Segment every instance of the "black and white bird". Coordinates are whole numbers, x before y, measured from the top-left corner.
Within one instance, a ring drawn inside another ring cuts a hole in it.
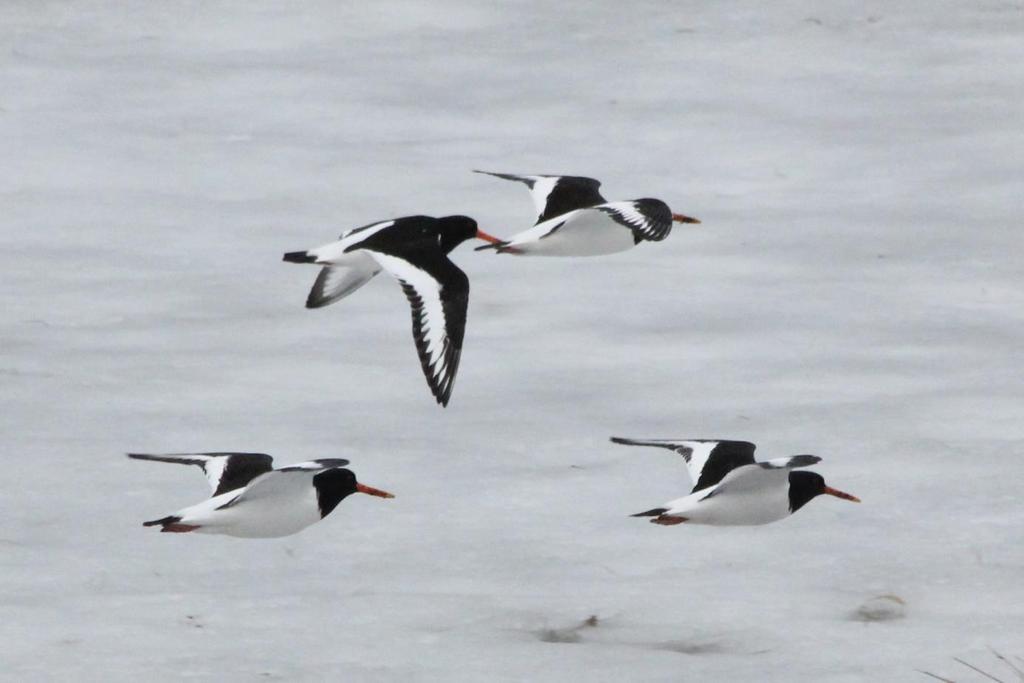
[[[383,269],[398,280],[411,306],[413,334],[422,369],[434,398],[444,407],[449,402],[459,362],[465,330],[469,291],[468,277],[446,256],[460,244],[473,237],[493,242],[500,241],[480,230],[474,220],[464,216],[431,217],[427,216],[410,216],[375,223],[344,232],[339,240],[309,250],[286,253],[283,261],[298,263],[313,263],[323,266],[307,298],[306,308],[318,308],[338,301],[362,286]]]
[[[756,462],[754,458],[755,444],[746,441],[639,439],[612,437],[614,443],[638,446],[651,446],[669,449],[682,455],[694,486],[690,494],[633,516],[651,518],[652,523],[666,525],[685,523],[723,526],[760,525],[780,520],[794,513],[818,495],[826,494],[854,502],[861,502],[854,496],[827,486],[821,476],[813,472],[790,471],[794,468],[808,467],[820,462],[822,458],[812,455],[799,455]]]
[[[525,184],[529,190],[538,214],[536,225],[507,239],[477,249],[494,249],[500,253],[552,256],[586,256],[601,255],[624,251],[644,241],[661,241],[669,235],[673,222],[700,223],[697,219],[672,212],[662,200],[649,198],[609,202],[599,192],[600,182],[588,177],[547,175],[520,175],[482,171],[474,171]]]
[[[274,469],[271,455],[257,453],[214,452],[210,453],[167,454],[128,453],[128,458],[193,465],[203,469],[212,490],[211,498],[162,518],[145,522],[144,526],[160,526],[162,532],[196,532],[250,538],[267,538],[291,535],[322,519],[332,512],[343,499],[357,492],[384,498],[394,498],[391,493],[361,484],[351,470],[344,468],[350,461],[342,459],[318,459]]]

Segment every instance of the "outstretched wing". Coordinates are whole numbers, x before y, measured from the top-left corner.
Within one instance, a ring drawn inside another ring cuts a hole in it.
[[[645,198],[634,200],[606,203],[594,208],[606,213],[618,223],[628,228],[633,232],[635,242],[646,241],[661,241],[669,235],[672,227],[672,214],[668,206],[663,202],[656,199]]]
[[[344,231],[339,237],[339,241],[345,242],[345,247],[347,247],[364,240],[376,233],[393,225],[396,219],[387,219],[389,220],[379,221],[355,228]]]
[[[413,334],[422,369],[432,393],[442,406],[446,406],[450,398],[460,358],[466,323],[469,292],[469,281],[466,275],[442,253],[418,252],[415,262],[369,249],[365,249],[371,256],[400,283],[411,307]]]
[[[767,481],[786,482],[790,474],[785,470],[811,466],[821,461],[820,457],[812,455],[798,455],[773,459],[742,466],[730,470],[722,480],[712,495],[727,491],[733,493],[763,490]]]
[[[279,472],[300,471],[308,471],[316,473],[328,469],[344,467],[348,465],[350,461],[346,459],[332,458],[326,458],[307,461],[294,464],[278,469]]]
[[[228,500],[215,509],[220,510],[230,508],[255,500],[280,499],[290,505],[305,495],[315,496],[316,492],[312,484],[312,480],[317,470],[299,469],[282,469],[265,473],[252,481],[250,485],[237,496]]]
[[[756,463],[758,466],[765,469],[784,469],[808,467],[818,463],[822,460],[819,456],[811,455],[797,455],[780,458],[776,458]]]
[[[312,484],[317,475],[329,469],[342,468],[349,464],[349,460],[329,458],[312,460],[294,464],[266,473],[253,480],[241,494],[220,505],[217,509],[225,509],[256,500],[275,498],[286,499],[290,504],[304,495],[318,496]]]
[[[568,223],[572,223],[581,216],[587,213],[585,209],[573,210],[537,224],[505,240],[476,247],[474,251],[494,250],[499,253],[522,253],[521,247],[525,245],[531,245],[552,236]]]
[[[577,209],[595,206],[606,201],[599,192],[600,182],[592,178],[576,176],[536,175],[519,175],[476,170],[475,172],[494,176],[500,178],[524,183],[529,189],[538,214],[536,224]]]
[[[370,258],[360,254],[358,258],[354,256],[350,265],[338,266],[326,266],[322,268],[314,284],[309,293],[306,303],[306,308],[319,308],[330,304],[350,294],[368,282],[380,271],[380,267]]]
[[[694,486],[691,492],[696,492],[713,486],[718,483],[732,470],[747,465],[755,464],[754,454],[756,447],[753,443],[742,441],[718,440],[633,439],[612,437],[611,442],[628,445],[661,447],[674,451],[682,456]]]
[[[259,453],[211,452],[206,453],[153,454],[128,453],[128,458],[192,465],[197,465],[204,471],[214,496],[244,487],[258,476],[272,470],[272,456]]]

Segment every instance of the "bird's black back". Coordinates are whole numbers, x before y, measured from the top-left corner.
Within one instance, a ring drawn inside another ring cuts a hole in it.
[[[547,198],[545,209],[537,219],[539,223],[574,210],[595,206],[606,201],[599,191],[600,182],[593,178],[574,176],[560,176]]]

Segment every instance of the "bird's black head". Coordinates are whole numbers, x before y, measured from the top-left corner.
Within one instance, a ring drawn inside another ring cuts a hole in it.
[[[464,241],[478,237],[480,233],[476,221],[468,216],[455,215],[442,217],[436,221],[436,229],[442,251],[449,253]]]
[[[314,475],[313,484],[316,489],[321,518],[326,517],[343,500],[354,493],[358,492],[385,498],[393,498],[391,493],[360,484],[352,471],[344,468],[331,468]]]
[[[795,512],[811,500],[819,495],[826,494],[854,502],[861,502],[857,497],[827,486],[822,476],[814,472],[804,471],[795,471],[789,473],[789,497],[791,513]]]

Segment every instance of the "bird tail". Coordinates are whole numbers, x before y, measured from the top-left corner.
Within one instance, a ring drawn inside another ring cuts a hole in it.
[[[494,250],[496,253],[520,255],[525,252],[519,247],[515,246],[511,246],[511,241],[503,241],[481,246],[475,248],[475,251],[490,249]]]
[[[474,250],[476,251],[489,250],[494,250],[501,253],[503,249],[507,248],[509,242],[505,241],[491,243],[476,247]]]
[[[657,517],[669,511],[669,508],[660,507],[662,508],[655,508],[647,511],[634,514],[629,516],[636,517]]]
[[[316,258],[315,256],[311,255],[309,251],[298,251],[294,252],[284,253],[283,260],[287,262],[298,263],[311,263],[315,262]]]
[[[159,525],[164,525],[176,523],[181,521],[181,518],[176,516],[168,516],[163,518],[144,522],[143,526],[147,527]]]
[[[181,524],[181,517],[172,515],[160,519],[143,522],[143,526],[147,527],[161,525],[161,532],[182,533],[193,531],[200,527],[196,525]]]

